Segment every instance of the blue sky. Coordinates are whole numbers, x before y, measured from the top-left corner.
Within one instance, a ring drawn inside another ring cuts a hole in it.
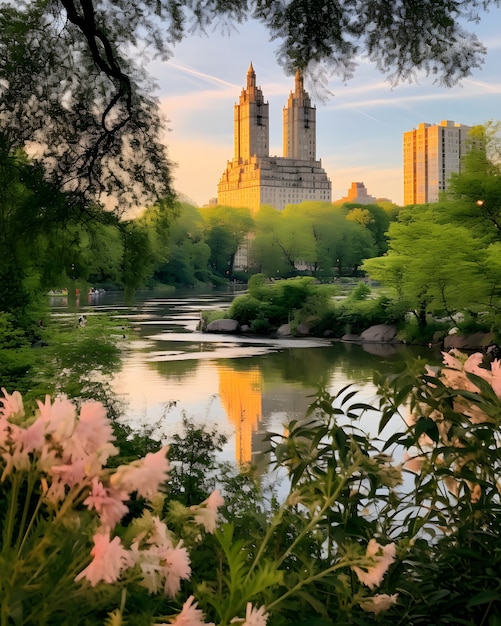
[[[370,194],[377,197],[388,197],[398,204],[402,204],[402,134],[423,122],[434,124],[446,119],[469,125],[500,119],[501,97],[501,9],[494,9],[484,15],[479,25],[469,24],[468,28],[477,34],[489,50],[484,65],[460,85],[450,89],[435,85],[431,78],[422,77],[417,84],[402,84],[393,88],[376,69],[362,59],[354,78],[345,84],[336,76],[331,77],[328,87],[332,94],[326,101],[312,99],[317,108],[317,155],[331,180],[333,201],[344,196],[353,181],[364,182]],[[285,75],[275,58],[276,42],[269,42],[267,32],[257,22],[247,22],[229,36],[211,30],[207,36],[194,36],[186,39],[174,48],[172,58],[167,62],[154,61],[148,68],[158,84],[157,94],[168,121],[169,130],[165,138],[171,160],[176,164],[174,171],[174,188],[201,206],[217,195],[217,184],[229,160],[233,157],[233,106],[238,100],[251,60],[256,73],[256,79],[270,108],[270,154],[282,156],[282,111],[294,83],[293,78]]]

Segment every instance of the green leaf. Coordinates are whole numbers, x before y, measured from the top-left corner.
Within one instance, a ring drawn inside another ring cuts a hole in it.
[[[491,603],[497,601],[501,600],[501,595],[499,592],[492,590],[486,590],[478,593],[472,598],[468,602],[466,606],[469,608],[483,604]]]
[[[437,425],[433,419],[429,418],[421,417],[418,421],[415,426],[415,432],[417,437],[421,436],[422,434],[426,434],[430,439],[436,443],[440,440],[440,437]]]

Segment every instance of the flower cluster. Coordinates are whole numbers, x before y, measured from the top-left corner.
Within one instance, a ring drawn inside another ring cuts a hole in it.
[[[76,570],[73,581],[79,585],[85,580],[91,589],[100,583],[115,584],[129,571],[150,594],[162,593],[173,599],[180,591],[181,581],[191,578],[191,569],[188,551],[162,520],[145,506],[141,516],[129,522],[126,532],[117,533],[118,525],[129,512],[128,502],[137,497],[150,501],[157,498],[168,476],[167,447],[114,470],[105,467],[109,458],[118,454],[112,426],[101,403],[83,402],[78,415],[75,405],[65,398],[50,399],[48,395],[44,402],[38,401],[38,410],[34,416],[26,416],[21,395],[17,392],[9,394],[2,388],[4,396],[0,401],[0,466],[2,470],[0,488],[6,496],[8,510],[3,512],[6,521],[3,529],[4,549],[10,548],[7,544],[27,546],[31,541],[21,533],[41,533],[36,524],[44,523],[43,542],[48,545],[51,533],[56,537],[56,529],[70,527],[82,536],[84,551],[89,531],[93,536],[93,547],[72,565]],[[218,507],[224,503],[219,492],[214,492],[206,501],[192,510],[194,521],[210,532],[215,531]],[[177,624],[202,624],[200,611],[189,601],[175,619]],[[19,553],[19,557],[29,562],[33,553]]]
[[[130,464],[121,466],[112,474],[105,466],[109,457],[118,454],[118,450],[112,443],[115,439],[111,424],[101,403],[92,401],[83,403],[78,417],[75,406],[67,398],[56,398],[53,403],[48,395],[44,402],[38,401],[38,414],[34,420],[26,420],[22,398],[18,391],[10,395],[2,388],[4,396],[0,401],[0,453],[4,463],[2,483],[14,472],[35,470],[40,478],[44,504],[57,508],[63,501],[82,502],[89,510],[95,509],[99,518],[102,533],[110,532],[129,510],[126,503],[134,492],[146,499],[156,494],[168,477],[169,465],[166,457],[167,447]]]
[[[475,461],[472,450],[476,448],[476,438],[479,433],[482,448],[486,451],[491,445],[494,452],[500,445],[497,426],[501,393],[501,361],[496,360],[491,363],[489,368],[483,366],[484,357],[480,352],[468,356],[455,349],[443,353],[443,367],[437,371],[427,366],[427,375],[439,381],[444,387],[431,383],[427,386],[429,394],[435,397],[434,401],[421,401],[411,418],[411,423],[415,422],[422,416],[433,421],[437,432],[437,437],[448,454],[441,453],[435,456],[435,463],[442,471],[444,485],[450,493],[457,497],[462,487],[466,489],[470,502],[475,503],[480,500],[482,492],[480,485],[476,481],[465,478],[463,468],[467,465],[472,465],[466,473],[472,478],[474,473],[478,473],[480,467]],[[417,474],[431,470],[425,450],[434,448],[435,443],[428,434],[422,433],[419,438],[417,455],[406,455],[405,468]]]
[[[352,568],[360,581],[371,589],[373,589],[381,584],[383,578],[390,565],[394,562],[396,551],[395,543],[391,543],[384,546],[380,545],[373,537],[369,542],[366,549],[366,555],[369,565],[365,568],[354,566]]]

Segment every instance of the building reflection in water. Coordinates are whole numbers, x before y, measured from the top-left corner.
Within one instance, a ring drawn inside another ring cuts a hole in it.
[[[229,420],[235,427],[235,451],[236,459],[239,464],[250,463],[252,458],[252,435],[258,430],[258,426],[262,416],[262,377],[261,372],[257,367],[246,371],[237,371],[224,366],[218,366],[219,380],[219,393],[222,404]]]

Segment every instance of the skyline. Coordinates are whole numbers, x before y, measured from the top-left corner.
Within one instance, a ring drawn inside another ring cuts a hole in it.
[[[304,83],[317,109],[317,155],[332,182],[333,201],[345,196],[352,182],[363,182],[369,194],[376,197],[387,197],[397,204],[403,202],[402,149],[403,133],[423,122],[436,124],[445,119],[471,126],[499,119],[501,83],[498,73],[501,62],[501,43],[496,32],[501,16],[501,9],[496,9],[485,15],[479,25],[469,25],[488,49],[483,68],[451,89],[434,85],[431,78],[421,78],[419,84],[401,84],[393,88],[376,69],[362,59],[353,79],[344,84],[337,76],[329,79],[328,88],[332,93],[326,100],[320,101],[308,80]],[[175,47],[168,62],[155,61],[149,64],[149,71],[158,84],[157,94],[163,111],[169,121],[165,141],[170,159],[178,166],[173,169],[174,189],[201,207],[217,195],[217,185],[227,163],[233,156],[233,108],[245,84],[246,74],[251,61],[256,73],[256,79],[270,108],[270,155],[282,156],[282,110],[294,85],[294,77],[285,75],[275,58],[276,44],[268,42],[266,30],[257,22],[247,22],[231,35],[212,33],[206,37],[190,37]]]

